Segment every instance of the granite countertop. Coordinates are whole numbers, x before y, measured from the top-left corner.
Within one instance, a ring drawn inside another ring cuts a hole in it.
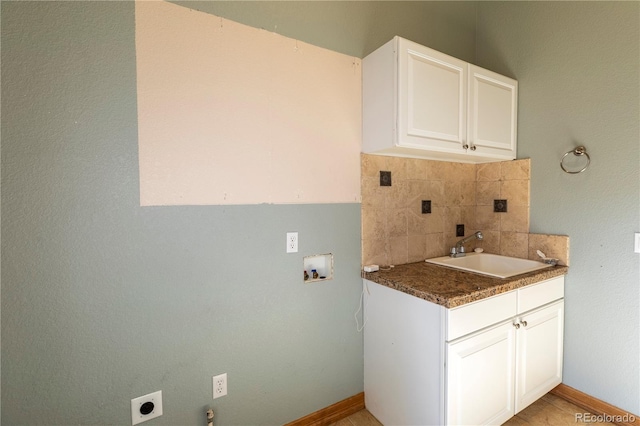
[[[567,274],[569,268],[565,266],[556,266],[508,278],[496,278],[458,270],[428,263],[424,261],[396,266],[390,270],[381,270],[377,272],[362,272],[362,277],[373,282],[389,287],[448,308],[456,307],[552,278]]]

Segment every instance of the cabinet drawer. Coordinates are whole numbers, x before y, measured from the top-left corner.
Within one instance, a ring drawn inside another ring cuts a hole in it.
[[[515,291],[502,294],[456,308],[446,310],[446,341],[451,341],[470,333],[508,319],[516,315],[516,304],[517,296]]]
[[[524,287],[517,290],[518,298],[518,308],[517,313],[520,314],[564,297],[564,276],[553,278],[553,279]]]

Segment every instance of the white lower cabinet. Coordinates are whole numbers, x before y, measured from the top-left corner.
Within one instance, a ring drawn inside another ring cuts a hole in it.
[[[462,338],[446,345],[447,397],[447,414],[447,423],[468,425],[501,424],[548,392],[552,388],[561,383],[562,376],[563,305],[563,300],[524,314],[490,328]]]
[[[384,425],[500,425],[558,385],[562,381],[564,276],[552,279],[455,308],[449,309],[365,280],[365,314],[367,321],[364,333],[365,363],[365,405]]]

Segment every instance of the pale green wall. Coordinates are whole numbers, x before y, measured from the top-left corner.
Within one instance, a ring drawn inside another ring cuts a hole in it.
[[[633,236],[640,228],[640,2],[481,2],[478,9],[477,58],[480,65],[517,78],[519,82],[518,156],[531,158],[531,232],[566,234],[570,236],[571,269],[566,281],[566,307],[564,383],[636,414],[640,413],[640,255],[633,253]],[[558,165],[563,154],[578,144],[585,145],[593,161],[588,170],[578,175],[564,174]]]
[[[147,424],[203,424],[203,408],[214,405],[218,424],[276,424],[291,420],[362,391],[362,341],[352,318],[359,299],[360,205],[267,206],[139,208],[138,193],[135,60],[133,3],[123,2],[2,2],[2,424],[129,424],[129,398],[163,389],[166,415]],[[639,263],[631,248],[633,232],[640,231],[638,119],[638,3],[603,3],[483,2],[478,8],[476,44],[476,4],[459,2],[251,2],[191,2],[190,6],[361,58],[397,33],[474,63],[491,68],[520,80],[519,157],[532,157],[532,231],[570,234],[572,269],[567,279],[566,384],[639,414]],[[327,251],[336,254],[336,282],[314,287],[299,285],[301,255]],[[568,177],[558,167],[559,158],[575,141],[588,147],[594,161],[587,173]],[[229,372],[229,396],[212,403],[210,375]],[[285,256],[283,233],[294,229],[300,232],[301,254]]]
[[[363,391],[362,338],[354,326],[360,291],[360,204],[270,206],[139,207],[134,26],[134,2],[2,2],[2,345],[2,423],[8,425],[31,424],[130,424],[130,398],[162,389],[165,415],[146,424],[203,425],[205,408],[211,405],[216,409],[216,425],[282,424]],[[373,49],[397,32],[460,56],[473,56],[475,4],[400,5],[409,22],[378,3],[359,3],[352,22],[342,16],[356,5],[331,2],[318,20],[318,5],[305,9],[297,3],[252,3],[220,6],[251,17],[256,7],[267,8],[257,15],[267,23],[300,31],[296,38],[355,55]],[[334,253],[336,280],[317,285],[301,285],[303,254]],[[229,396],[212,402],[212,374],[229,373]],[[284,254],[286,231],[300,232],[300,254]],[[454,18],[465,22],[463,31],[442,23]],[[292,7],[296,12],[282,19],[282,11]]]

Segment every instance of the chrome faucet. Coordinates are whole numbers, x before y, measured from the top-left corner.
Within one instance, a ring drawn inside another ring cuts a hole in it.
[[[451,248],[450,253],[450,257],[462,257],[466,255],[465,250],[463,245],[470,240],[474,239],[483,240],[483,235],[481,231],[477,231],[477,232],[467,237],[463,238],[456,243],[454,247]]]

